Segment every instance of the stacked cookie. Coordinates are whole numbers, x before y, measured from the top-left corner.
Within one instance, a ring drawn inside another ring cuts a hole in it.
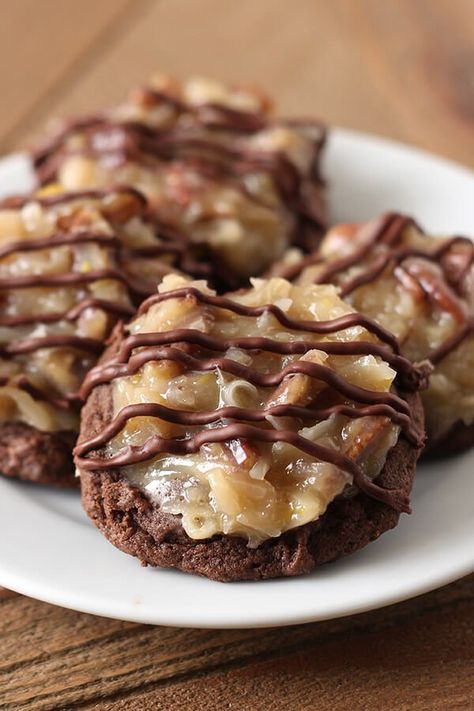
[[[255,90],[200,80],[179,84],[160,75],[119,106],[62,124],[33,154],[40,187],[34,195],[7,200],[0,212],[0,288],[2,292],[1,330],[0,441],[4,475],[72,487],[80,481],[83,505],[90,518],[113,544],[150,565],[177,568],[219,580],[257,579],[301,574],[361,547],[397,524],[400,514],[407,511],[416,462],[425,442],[423,404],[427,415],[428,446],[433,453],[469,445],[473,438],[474,402],[471,374],[473,247],[467,239],[427,237],[409,217],[390,214],[366,225],[340,225],[326,233],[325,191],[319,165],[326,132],[319,122],[274,119],[267,99]],[[71,451],[76,439],[75,460],[78,477],[74,477]]]

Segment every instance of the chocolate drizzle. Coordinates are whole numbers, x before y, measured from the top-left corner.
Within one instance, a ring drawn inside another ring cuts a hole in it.
[[[338,319],[327,321],[306,321],[291,319],[278,306],[271,304],[255,307],[246,306],[223,296],[216,296],[205,293],[193,287],[186,287],[169,292],[159,293],[153,295],[143,302],[138,311],[138,315],[141,315],[153,305],[160,303],[171,298],[191,298],[204,304],[230,310],[236,314],[248,317],[258,317],[266,313],[270,313],[278,320],[281,325],[294,330],[302,330],[322,334],[333,333],[338,330],[358,326],[364,327],[375,335],[381,340],[391,346],[395,352],[398,352],[398,342],[392,334],[372,320],[357,313],[346,314]]]
[[[383,274],[388,267],[393,267],[393,274],[404,286],[418,291],[421,297],[427,299],[444,311],[448,312],[461,325],[457,331],[429,355],[429,360],[435,365],[457,348],[465,338],[474,332],[474,319],[469,316],[465,300],[456,293],[460,288],[474,262],[474,245],[468,238],[457,236],[442,241],[438,247],[430,249],[404,247],[398,243],[405,229],[411,225],[421,232],[419,227],[412,218],[394,213],[387,213],[375,222],[363,225],[352,238],[356,244],[362,244],[346,257],[328,261],[316,253],[281,271],[281,276],[291,280],[296,279],[308,266],[320,264],[324,265],[315,278],[314,283],[335,283],[339,285],[341,298],[347,297],[360,287],[370,284]],[[345,272],[360,265],[365,258],[369,256],[377,245],[384,245],[387,249],[376,255],[371,264],[352,277],[345,277]],[[452,274],[449,261],[456,247],[466,247],[467,256],[462,266]],[[437,264],[443,273],[439,276],[433,272],[427,273],[416,265],[407,262],[411,257]]]
[[[0,345],[0,357],[5,358],[28,353],[44,348],[63,347],[76,348],[74,349],[83,350],[98,354],[103,350],[103,341],[72,334],[49,334],[48,336],[36,338],[28,338],[11,343],[7,345]]]
[[[189,454],[197,452],[203,444],[226,442],[238,439],[245,439],[270,443],[284,442],[316,458],[333,464],[351,474],[355,483],[361,491],[375,499],[383,502],[398,510],[409,512],[409,500],[398,491],[383,489],[369,479],[356,463],[336,450],[316,444],[290,430],[266,430],[246,424],[235,423],[215,429],[208,429],[186,439],[170,439],[154,436],[141,446],[129,445],[116,455],[105,460],[101,457],[80,459],[81,445],[76,446],[76,456],[79,467],[88,470],[106,470],[135,464],[150,459],[163,452],[171,454]]]
[[[45,313],[36,315],[0,316],[0,326],[11,327],[39,323],[55,323],[63,320],[71,322],[79,318],[83,312],[89,309],[98,309],[116,316],[126,318],[131,316],[135,313],[135,309],[130,305],[87,296],[67,311]]]
[[[69,192],[64,192],[53,195],[17,195],[6,198],[0,202],[0,209],[20,209],[30,202],[38,203],[44,207],[53,207],[73,202],[85,200],[102,200],[115,195],[125,193],[135,198],[141,205],[144,212],[147,208],[148,204],[146,199],[142,193],[131,186],[120,184],[101,189],[92,189]]]
[[[474,333],[474,319],[471,318],[466,321],[464,325],[449,338],[444,341],[439,347],[430,354],[430,360],[433,365],[436,365],[461,345],[464,340]]]
[[[146,105],[168,104],[176,113],[176,120],[186,115],[188,122],[186,126],[176,125],[164,128],[157,128],[138,121],[123,121],[113,118],[113,111],[103,111],[91,116],[67,121],[61,130],[33,153],[33,160],[40,182],[45,184],[56,179],[62,163],[70,156],[82,155],[117,166],[130,161],[154,170],[159,164],[175,161],[184,162],[205,177],[222,182],[229,182],[249,199],[259,203],[259,198],[247,189],[244,177],[255,172],[268,173],[284,203],[298,218],[299,225],[295,233],[296,241],[315,243],[314,234],[319,236],[326,225],[325,210],[321,196],[323,183],[319,175],[319,156],[325,141],[325,130],[322,124],[315,121],[271,121],[261,112],[242,111],[214,103],[202,104],[198,106],[189,105],[167,93],[146,88],[138,90],[140,102]],[[275,126],[285,126],[306,131],[312,142],[312,159],[308,172],[302,171],[281,150],[265,151],[236,145],[236,137],[245,137]],[[68,140],[75,135],[81,135],[84,145],[78,148],[68,146]],[[223,145],[222,136],[230,138],[230,147]]]
[[[130,186],[117,185],[106,189],[77,191],[48,196],[13,196],[0,202],[0,209],[20,209],[30,202],[35,202],[46,208],[84,200],[103,200],[118,194],[127,194],[134,198],[140,206],[139,214],[143,214],[149,222],[158,238],[163,240],[159,243],[134,247],[133,249],[125,246],[117,235],[100,233],[91,233],[81,229],[70,234],[59,232],[51,237],[11,242],[0,249],[0,259],[14,253],[33,251],[56,246],[63,246],[84,243],[102,244],[116,250],[121,262],[131,258],[170,255],[175,258],[175,266],[198,277],[208,277],[211,272],[210,266],[192,257],[189,238],[149,214],[148,203],[142,193]],[[138,291],[142,295],[146,292]]]
[[[391,418],[408,431],[413,442],[418,444],[418,433],[412,428],[409,415],[405,413],[398,412],[388,404],[382,402],[365,407],[353,407],[345,405],[334,405],[330,407],[317,409],[289,404],[282,404],[260,409],[243,408],[232,406],[218,408],[209,412],[197,412],[171,409],[165,406],[153,403],[143,403],[124,407],[113,421],[96,437],[87,442],[87,451],[100,448],[121,431],[131,417],[156,417],[172,423],[187,426],[201,426],[229,419],[241,421],[261,422],[270,417],[292,417],[310,421],[326,419],[335,414],[339,414],[355,419],[366,416],[379,416]]]
[[[274,374],[263,373],[228,358],[202,354],[236,347],[251,352],[265,351],[282,354],[305,353],[315,349],[337,355],[373,354],[391,362],[415,384],[420,377],[415,367],[397,353],[397,345],[392,336],[368,319],[352,313],[330,321],[303,321],[289,318],[282,310],[272,304],[256,307],[246,306],[231,299],[203,293],[191,286],[153,296],[142,305],[140,313],[168,299],[190,299],[249,318],[256,318],[269,312],[287,329],[325,334],[336,333],[356,326],[363,326],[373,333],[380,334],[394,350],[380,344],[363,341],[282,341],[261,337],[247,337],[222,340],[193,329],[177,329],[156,333],[140,333],[128,336],[118,347],[111,360],[98,366],[87,375],[80,394],[86,398],[96,386],[110,384],[117,378],[132,376],[148,362],[164,360],[176,362],[186,371],[205,372],[219,370],[236,376],[261,387],[273,387],[298,373],[323,382],[337,393],[338,397],[353,400],[353,405],[336,403],[328,407],[305,407],[288,403],[273,405],[260,409],[233,407],[222,407],[210,412],[194,412],[170,408],[157,404],[135,404],[125,407],[98,435],[77,445],[75,452],[77,465],[84,470],[112,470],[146,461],[161,453],[182,454],[197,452],[203,444],[241,439],[270,442],[285,442],[316,458],[332,463],[352,474],[355,484],[365,493],[398,509],[407,510],[408,502],[400,497],[399,492],[385,490],[370,480],[356,463],[336,450],[318,445],[288,429],[264,429],[253,426],[250,422],[266,422],[269,416],[299,418],[304,421],[320,421],[334,414],[340,414],[353,418],[372,416],[386,417],[399,426],[412,443],[419,446],[423,436],[413,423],[410,410],[405,400],[394,393],[370,391],[350,383],[327,366],[303,360],[290,363]],[[183,437],[169,439],[154,435],[141,446],[126,446],[113,456],[90,456],[95,451],[100,450],[123,429],[131,417],[156,417],[171,423],[192,427],[221,423],[217,426]],[[188,352],[188,345],[198,346],[200,355]]]
[[[40,388],[34,385],[28,378],[23,375],[13,377],[10,381],[6,376],[0,376],[0,387],[8,386],[19,389],[29,394],[34,400],[45,401],[59,409],[68,410],[72,404],[79,406],[80,402],[78,398],[77,394],[67,393],[60,395],[56,395],[50,392],[47,393]]]
[[[92,230],[74,228],[70,231],[58,230],[52,236],[12,241],[0,246],[0,260],[36,251],[53,249],[64,246],[74,247],[88,242],[112,250],[112,266],[99,269],[55,274],[32,274],[9,276],[0,276],[0,297],[7,301],[0,315],[0,327],[12,328],[75,321],[89,309],[99,310],[115,318],[128,318],[136,312],[129,298],[138,303],[155,290],[156,286],[133,278],[123,266],[133,257],[157,256],[168,253],[181,258],[185,249],[185,245],[165,242],[134,248],[127,248],[118,234],[102,233]],[[10,198],[2,203],[4,209],[20,209],[30,202],[41,204],[44,208],[53,208],[73,202],[101,200],[104,216],[113,216],[116,206],[106,199],[129,194],[134,200],[134,215],[146,213],[147,202],[139,192],[132,188],[121,187],[47,196],[30,196]],[[62,311],[15,314],[8,314],[8,290],[44,288],[65,287],[79,288],[78,295],[80,299],[76,304]],[[6,344],[0,344],[0,358],[9,359],[42,349],[53,348],[68,348],[93,355],[94,359],[104,348],[104,341],[80,335],[53,332],[31,337],[21,337]],[[121,299],[105,299],[85,294],[83,287],[101,280],[110,280],[123,284],[126,290]],[[35,386],[26,387],[23,376],[23,389],[36,399],[46,400],[56,405],[60,402],[78,403],[78,393],[68,393],[58,396],[54,393],[42,392]]]
[[[61,274],[43,275],[26,275],[0,278],[0,290],[9,289],[16,289],[40,287],[75,286],[92,283],[99,280],[108,279],[115,280],[121,282],[133,293],[141,295],[148,295],[151,290],[137,283],[124,271],[115,267],[110,267],[86,272],[69,272]]]
[[[183,329],[162,333],[143,334],[151,338],[137,340],[137,336],[133,336],[126,340],[126,348],[118,354],[114,363],[97,367],[86,378],[81,390],[81,396],[85,398],[92,388],[113,378],[132,375],[148,362],[159,360],[172,360],[201,372],[219,369],[245,379],[252,384],[267,387],[279,385],[287,376],[299,373],[318,379],[335,388],[345,396],[361,402],[378,403],[382,402],[380,393],[367,390],[350,384],[335,374],[333,370],[320,364],[302,361],[289,364],[278,373],[265,375],[227,358],[199,360],[178,349],[161,349],[157,347],[145,348],[126,363],[127,354],[137,347],[146,346],[150,343],[185,343],[202,346],[210,350],[225,351],[231,347],[285,354],[303,354],[313,349],[321,350],[329,354],[346,355],[355,355],[371,353],[378,355],[383,351],[369,347],[376,344],[360,342],[329,343],[297,341],[286,343],[263,338],[243,339],[236,339],[220,342],[196,331],[188,331]],[[405,401],[394,394],[383,394],[383,401],[407,414]],[[346,344],[351,348],[343,348]]]

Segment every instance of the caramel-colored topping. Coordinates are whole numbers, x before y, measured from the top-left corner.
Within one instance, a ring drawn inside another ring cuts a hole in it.
[[[154,291],[163,273],[172,269],[173,260],[181,253],[158,237],[153,224],[146,220],[146,201],[137,191],[127,188],[68,194],[47,191],[46,195],[10,199],[4,202],[0,215],[0,420],[21,419],[42,430],[75,429],[78,423],[78,389],[84,377],[104,348],[104,343],[117,319],[130,317],[135,310],[133,305]],[[142,257],[146,257],[146,270],[142,266]]]
[[[412,219],[402,215],[391,213],[364,225],[343,225],[334,227],[322,242],[319,252],[276,271],[302,283],[333,283],[339,287],[341,295],[358,310],[392,330],[400,341],[402,353],[414,361],[428,360],[436,367],[431,375],[429,388],[422,394],[425,404],[429,438],[434,440],[461,418],[468,425],[474,420],[474,381],[470,375],[474,326],[472,283],[474,259],[474,246],[471,240],[458,236],[443,238],[426,236]]]
[[[171,276],[165,280],[159,294],[151,297],[141,308],[126,337],[111,360],[93,370],[85,380],[83,396],[99,385],[112,384],[115,407],[114,419],[97,436],[79,443],[75,450],[78,469],[101,470],[120,469],[134,483],[143,487],[186,487],[187,471],[204,499],[208,488],[221,492],[238,482],[254,517],[259,505],[264,512],[275,497],[279,502],[269,516],[269,526],[262,522],[258,533],[215,504],[202,517],[202,531],[198,535],[189,517],[193,505],[174,503],[184,516],[185,528],[190,536],[232,531],[257,542],[301,523],[302,519],[289,514],[296,481],[274,453],[282,447],[292,462],[305,461],[304,467],[322,466],[321,489],[315,483],[314,495],[319,502],[311,518],[317,518],[327,503],[345,487],[349,480],[368,495],[404,510],[408,507],[399,492],[384,490],[373,481],[399,428],[417,446],[422,436],[412,421],[412,414],[405,401],[389,389],[395,373],[386,363],[392,363],[413,385],[419,377],[411,364],[390,348],[397,345],[389,333],[345,306],[330,287],[293,288],[283,280],[256,283],[253,290],[229,298],[216,296],[200,285],[183,283]],[[270,500],[255,501],[252,494],[257,468],[262,487],[271,486]],[[333,439],[308,437],[307,428],[322,427],[325,421],[334,430]],[[219,485],[207,472],[219,469]],[[274,291],[274,302],[261,301]],[[264,468],[273,473],[266,485]],[[328,497],[324,507],[321,503],[321,491]],[[383,345],[378,339],[379,333],[390,345]],[[368,464],[372,455],[377,465]],[[363,435],[359,422],[367,428]],[[339,441],[343,428],[347,434]],[[269,533],[274,525],[279,532]]]
[[[181,85],[166,81],[158,88],[148,87],[132,92],[127,102],[114,108],[68,122],[33,154],[40,183],[57,181],[67,189],[95,188],[109,185],[115,181],[135,186],[149,198],[155,215],[164,223],[170,225],[195,247],[206,247],[215,263],[217,277],[229,287],[237,286],[243,279],[260,272],[281,255],[291,241],[307,246],[315,244],[325,224],[325,209],[318,163],[325,138],[325,130],[318,122],[276,120],[269,117],[266,102],[254,92],[236,91],[209,81],[192,80]]]

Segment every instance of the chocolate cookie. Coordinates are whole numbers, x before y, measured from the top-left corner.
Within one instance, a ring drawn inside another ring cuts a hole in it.
[[[71,454],[77,435],[73,432],[56,432],[52,433],[41,431],[23,422],[11,422],[0,425],[0,450],[1,472],[4,476],[40,484],[46,484],[64,488],[78,488],[80,482],[74,475],[74,466]]]
[[[309,257],[288,253],[285,264],[274,268],[274,272],[300,283],[332,283],[339,287],[341,296],[360,312],[376,320],[395,334],[399,340],[402,353],[414,362],[429,361],[433,367],[428,388],[422,394],[426,417],[427,453],[439,455],[458,451],[474,445],[474,243],[465,237],[435,237],[425,234],[412,218],[391,212],[374,221],[360,225],[339,225],[331,229],[323,240],[319,250]]]
[[[160,225],[178,233],[191,251],[212,264],[214,282],[232,289],[266,269],[291,243],[313,248],[324,231],[326,220],[324,187],[319,168],[321,152],[325,141],[325,128],[318,122],[274,119],[269,112],[269,102],[258,92],[249,88],[225,86],[209,80],[191,80],[181,84],[159,75],[148,86],[131,92],[128,100],[119,106],[66,122],[33,154],[40,183],[59,182],[66,190],[105,187],[117,182],[134,186],[147,196]]]
[[[406,512],[416,463],[424,438],[421,403],[415,391],[422,375],[396,352],[397,345],[390,333],[346,307],[332,287],[296,287],[281,279],[256,282],[252,289],[229,298],[217,297],[198,283],[190,283],[172,276],[165,278],[159,294],[145,302],[126,334],[118,331],[102,362],[87,376],[82,393],[87,396],[76,453],[84,509],[110,542],[149,565],[172,567],[224,581],[306,574],[317,566],[358,549],[397,524],[401,511]],[[392,389],[395,376],[399,386],[412,390],[403,398]]]
[[[78,391],[84,376],[96,362],[115,323],[134,314],[136,305],[153,292],[164,273],[174,270],[181,253],[173,244],[156,234],[155,224],[148,221],[146,200],[134,189],[119,188],[71,194],[54,191],[5,201],[0,207],[0,430],[1,472],[8,476],[36,482],[77,487],[72,459],[72,447],[78,430],[80,402]]]
[[[469,426],[460,420],[456,420],[452,427],[434,441],[428,444],[423,453],[424,458],[437,458],[459,454],[473,446],[474,440],[474,421]]]

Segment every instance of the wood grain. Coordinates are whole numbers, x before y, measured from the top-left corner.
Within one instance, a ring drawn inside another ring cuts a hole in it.
[[[161,69],[182,76],[199,73],[229,80],[252,81],[271,88],[283,112],[319,115],[332,123],[375,132],[408,141],[474,166],[474,133],[471,128],[474,109],[474,6],[471,0],[400,0],[381,3],[377,0],[333,0],[329,3],[324,0],[241,0],[237,3],[227,0],[141,0],[139,6],[107,42],[100,41],[93,60],[57,87],[55,94],[33,111],[5,141],[3,147],[16,147],[36,133],[48,118],[57,114],[89,109],[119,99],[131,84],[139,83],[152,72]]]
[[[81,70],[84,61],[89,59],[95,48],[100,45],[110,36],[116,24],[121,22],[125,10],[130,7],[130,0],[101,0],[100,4],[92,0],[83,0],[79,3],[72,0],[48,0],[42,4],[35,0],[3,0],[1,4],[0,39],[0,94],[1,98],[0,123],[1,148],[8,143],[8,136],[14,135],[21,130],[22,122],[34,116],[39,105],[44,105],[54,93],[56,87],[64,82],[66,78]]]
[[[162,0],[0,0],[0,152],[22,147],[56,114],[92,109],[119,99],[127,89],[158,68],[182,76],[192,73],[258,83],[270,89],[284,113],[319,115],[331,122],[406,140],[474,166],[474,4],[469,0],[330,0]],[[255,631],[209,631],[145,626],[98,618],[54,607],[0,589],[0,709],[134,711],[154,709],[235,710],[240,711],[382,709],[421,710],[474,709],[474,575],[410,602],[350,618],[303,626]]]
[[[106,620],[61,609],[19,596],[0,600],[0,708],[33,708],[37,710],[84,708],[115,711],[119,709],[222,709],[257,710],[284,708],[346,710],[356,698],[361,709],[401,708],[432,709],[471,708],[474,703],[474,575],[442,590],[390,608],[350,618],[281,629],[213,631],[155,627]]]

